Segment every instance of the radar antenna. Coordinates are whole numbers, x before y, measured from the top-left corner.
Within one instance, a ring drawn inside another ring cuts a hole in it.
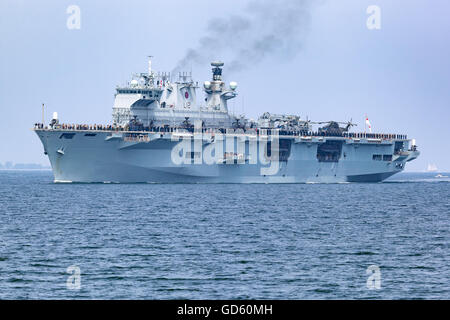
[[[151,76],[152,74],[152,60],[153,56],[151,55],[149,55],[148,58],[148,75]]]
[[[213,81],[222,81],[222,68],[224,65],[224,63],[220,61],[214,61],[212,62],[211,62],[213,77]]]

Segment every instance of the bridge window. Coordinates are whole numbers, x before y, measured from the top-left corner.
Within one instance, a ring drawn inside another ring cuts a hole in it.
[[[374,154],[373,156],[373,160],[380,161],[382,161],[382,155],[378,154]]]
[[[390,154],[388,155],[383,155],[383,161],[392,161],[392,155]]]

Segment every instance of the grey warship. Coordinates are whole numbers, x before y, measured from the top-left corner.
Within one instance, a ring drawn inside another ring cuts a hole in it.
[[[403,134],[352,132],[353,122],[344,123],[335,121],[315,122],[291,115],[265,113],[256,120],[232,114],[228,109],[227,102],[237,96],[237,82],[226,83],[222,80],[223,62],[217,61],[211,63],[212,79],[200,85],[193,81],[191,73],[183,72],[178,73],[176,79],[169,73],[153,71],[150,58],[147,73],[134,74],[128,84],[116,87],[111,124],[76,124],[62,123],[55,112],[50,124],[36,123],[33,129],[41,141],[52,166],[55,182],[103,183],[320,183],[379,182],[405,169],[405,164],[420,155],[414,140]],[[197,99],[197,92],[203,89],[204,99]]]

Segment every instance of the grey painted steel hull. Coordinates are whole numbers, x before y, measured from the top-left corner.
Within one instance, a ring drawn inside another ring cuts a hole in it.
[[[151,140],[144,142],[125,141],[119,133],[116,138],[114,133],[106,131],[80,131],[46,130],[37,129],[36,132],[43,144],[44,150],[48,155],[53,170],[55,182],[72,182],[93,183],[97,182],[126,183],[335,183],[358,182],[379,182],[404,169],[405,163],[417,157],[419,153],[414,151],[393,161],[373,161],[373,154],[394,154],[394,142],[371,143],[360,141],[356,143],[352,139],[329,137],[313,139],[304,141],[299,137],[281,138],[290,140],[290,152],[287,161],[279,161],[276,174],[262,174],[260,169],[269,166],[260,163],[224,164],[194,164],[194,160],[188,164],[175,164],[171,159],[171,152],[178,142],[172,141],[170,133],[161,133],[150,134]],[[317,158],[317,146],[328,139],[343,139],[341,155],[338,162],[319,162]],[[69,139],[61,138],[63,133],[74,135]],[[203,143],[202,150],[207,146]]]

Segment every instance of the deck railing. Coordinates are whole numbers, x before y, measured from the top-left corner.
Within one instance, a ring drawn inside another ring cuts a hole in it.
[[[110,125],[105,125],[65,124],[61,124],[50,126],[45,126],[40,123],[36,123],[33,129],[40,130],[45,130],[96,131],[119,132],[130,132],[161,133],[184,132],[219,133],[226,134],[230,129],[235,131],[235,133],[242,133],[272,135],[276,131],[278,131],[278,135],[283,136],[314,137],[340,137],[356,139],[373,139],[390,140],[394,139],[401,140],[408,140],[407,135],[401,134],[371,133],[362,132],[358,133],[350,132],[336,133],[332,133],[313,131],[291,130],[279,129],[251,128],[247,129],[237,128],[202,128],[201,131],[193,127],[174,126],[154,127],[149,127],[135,126],[137,127]]]

